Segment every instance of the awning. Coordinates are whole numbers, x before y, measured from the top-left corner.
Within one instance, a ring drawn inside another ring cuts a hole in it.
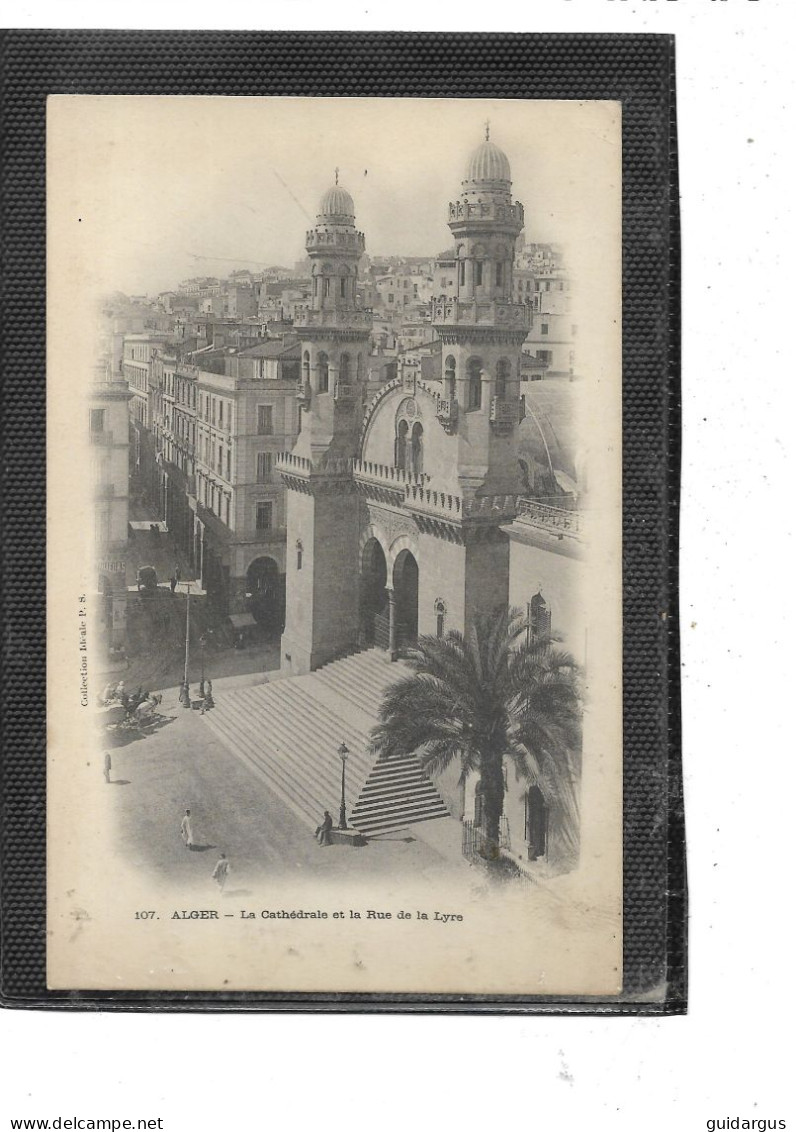
[[[257,625],[257,623],[250,612],[229,615],[229,621],[234,629],[241,629]]]

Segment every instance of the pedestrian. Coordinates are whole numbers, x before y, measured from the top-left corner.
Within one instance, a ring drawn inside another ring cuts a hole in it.
[[[170,586],[172,594],[174,594],[178,583],[178,579],[176,573],[171,576],[170,581]]]
[[[110,753],[106,750],[104,753],[104,776],[106,784],[110,784],[110,775],[112,767],[112,763]]]
[[[200,715],[204,715],[208,707],[207,695],[206,693],[201,696],[201,700]]]
[[[191,823],[191,810],[187,808],[181,822],[180,831],[183,842],[187,848],[192,849],[194,844]]]
[[[178,583],[181,579],[181,569],[179,563],[175,563],[174,576]]]
[[[333,820],[328,810],[325,810],[323,821],[317,828],[315,832],[316,838],[320,846],[326,846],[331,845],[331,833],[333,826]]]
[[[212,690],[212,681],[207,679],[205,687],[205,695],[204,702],[207,709],[215,707]]]
[[[216,864],[212,873],[212,879],[216,880],[219,886],[220,890],[223,890],[231,868],[230,863],[224,852],[221,852],[219,859]]]

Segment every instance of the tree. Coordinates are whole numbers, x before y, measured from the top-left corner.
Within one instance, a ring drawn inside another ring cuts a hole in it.
[[[484,808],[485,834],[492,853],[496,854],[504,797],[504,763],[512,763],[518,776],[539,786],[565,826],[564,837],[575,842],[577,826],[577,783],[580,753],[580,700],[576,662],[549,637],[531,642],[527,623],[516,609],[476,616],[467,634],[452,630],[443,638],[422,635],[406,658],[413,671],[386,690],[378,725],[374,732],[374,743],[386,757],[417,753],[424,768],[438,772],[460,757],[462,784],[472,772],[479,775]]]

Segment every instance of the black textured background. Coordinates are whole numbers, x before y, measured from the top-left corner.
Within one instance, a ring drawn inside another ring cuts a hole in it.
[[[679,271],[673,38],[641,35],[508,35],[504,34],[35,31],[0,32],[2,241],[2,493],[2,847],[0,886],[0,999],[6,1006],[180,1010],[298,1010],[679,1013],[685,1010],[685,869],[679,734],[679,659],[677,629],[677,520],[679,464]],[[48,93],[483,97],[621,100],[623,107],[623,290],[625,869],[624,993],[610,1001],[427,996],[47,992],[45,978],[45,100]],[[666,983],[665,1003],[643,1001],[652,990]]]

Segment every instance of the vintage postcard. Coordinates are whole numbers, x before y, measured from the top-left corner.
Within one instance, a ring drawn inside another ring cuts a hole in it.
[[[48,987],[55,989],[381,993],[610,998],[622,991],[621,104],[607,101],[63,96],[48,99]]]

